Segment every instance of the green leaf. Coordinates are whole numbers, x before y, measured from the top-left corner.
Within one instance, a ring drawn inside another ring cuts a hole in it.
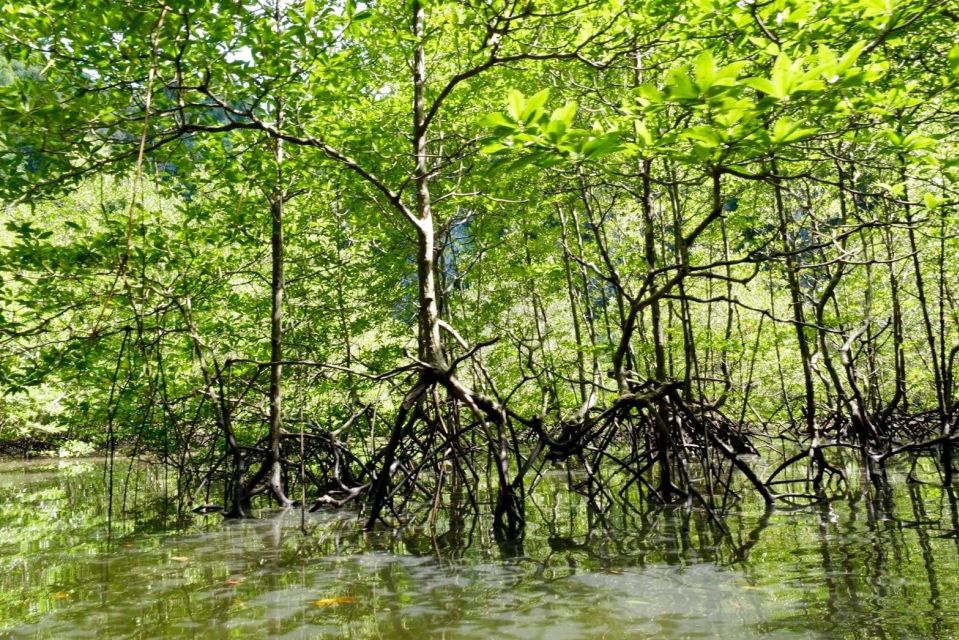
[[[862,52],[867,45],[867,41],[863,40],[851,46],[838,62],[837,70],[839,74],[846,75],[852,68],[855,63],[859,58]]]
[[[498,140],[496,140],[481,146],[481,153],[488,155],[493,155],[499,152],[509,148],[509,146]]]
[[[521,121],[525,106],[525,98],[518,90],[510,90],[508,93],[508,112],[515,122]]]
[[[939,206],[945,202],[930,192],[923,193],[923,200],[925,205],[928,210],[933,210],[939,207]]]
[[[780,53],[774,64],[770,80],[771,80],[772,89],[770,95],[780,100],[784,99],[790,94],[796,70],[795,66],[788,56],[784,53]]]
[[[530,154],[522,156],[511,162],[506,168],[509,171],[516,171],[535,163],[540,159],[540,154],[536,153],[530,153]]]
[[[645,123],[640,120],[635,123],[637,140],[645,146],[649,147],[654,145],[653,139]]]
[[[593,159],[613,153],[622,149],[619,143],[618,136],[614,133],[609,133],[600,136],[588,139],[582,146],[580,151],[585,159]]]
[[[508,118],[505,114],[496,112],[485,115],[478,121],[478,125],[485,128],[495,128],[500,127],[512,129],[516,129],[516,123],[512,120]]]
[[[674,69],[669,72],[666,82],[666,88],[670,97],[676,99],[695,99],[699,97],[699,93],[688,75],[681,69]]]
[[[523,121],[525,124],[529,124],[539,119],[543,112],[542,108],[548,99],[549,95],[549,89],[544,89],[527,99],[519,120]]]
[[[905,137],[902,141],[902,143],[909,151],[917,151],[926,150],[934,147],[938,144],[935,139],[917,132],[912,132]]]
[[[569,102],[553,111],[550,117],[550,121],[558,121],[563,123],[569,128],[572,124],[579,105],[575,102]]]
[[[715,63],[712,54],[709,50],[705,50],[698,55],[694,62],[694,70],[696,83],[700,91],[704,93],[710,89],[714,82],[716,77],[716,72]]]
[[[650,103],[656,104],[664,101],[664,95],[653,83],[644,83],[637,88],[636,91],[640,98]]]
[[[744,61],[739,61],[723,66],[718,72],[716,78],[717,83],[724,80],[723,84],[731,84],[738,76],[741,71],[746,67],[748,63]]]
[[[723,137],[721,133],[712,127],[701,125],[688,128],[682,133],[683,137],[693,140],[699,143],[704,147],[711,149],[719,147],[723,142]]]
[[[771,141],[775,144],[785,144],[798,141],[808,137],[818,131],[815,128],[803,127],[798,123],[787,117],[783,117],[776,121],[773,126],[771,134]]]
[[[830,83],[838,81],[840,77],[838,66],[838,59],[834,51],[825,44],[820,44],[817,50],[818,68],[820,72],[826,79]]]
[[[741,83],[767,95],[773,96],[776,92],[776,88],[769,79],[761,77],[749,77],[741,80]]]
[[[899,147],[903,146],[903,137],[899,135],[899,133],[895,131],[890,129],[883,132],[884,136],[888,139],[893,146]]]
[[[561,142],[568,127],[564,122],[557,120],[550,120],[543,129],[547,135],[549,141],[555,144]]]

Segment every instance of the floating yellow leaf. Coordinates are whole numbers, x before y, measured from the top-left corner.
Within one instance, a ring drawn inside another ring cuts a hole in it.
[[[314,605],[321,607],[325,607],[334,606],[342,604],[350,604],[356,601],[355,597],[351,596],[339,596],[337,597],[325,598],[314,601]]]
[[[70,597],[70,593],[63,591],[53,592],[52,597],[55,599],[66,599]]]
[[[190,559],[189,558],[184,556],[172,556],[171,555],[170,560],[180,562],[186,562]]]

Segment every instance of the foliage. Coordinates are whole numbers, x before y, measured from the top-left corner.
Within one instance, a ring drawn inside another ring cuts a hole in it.
[[[667,499],[690,446],[710,448],[708,430],[730,447],[736,438],[717,424],[781,435],[814,452],[818,480],[830,469],[819,447],[850,443],[882,461],[908,441],[942,437],[944,473],[951,477],[959,316],[956,309],[959,49],[954,43],[958,14],[945,3],[905,0],[688,2],[426,2],[134,3],[31,0],[2,6],[0,89],[0,193],[4,199],[0,374],[5,391],[4,430],[20,437],[54,427],[72,439],[151,452],[191,473],[185,491],[198,490],[232,464],[235,484],[263,480],[246,460],[261,454],[294,482],[295,431],[347,447],[355,486],[372,492],[374,521],[387,495],[395,455],[417,470],[457,455],[448,428],[495,453],[506,503],[531,467],[523,443],[538,442],[553,455],[586,459],[600,442],[630,442],[637,459],[655,461]],[[709,428],[685,424],[671,386]],[[342,477],[323,478],[316,491],[349,491]],[[660,415],[672,413],[674,430],[662,433]]]

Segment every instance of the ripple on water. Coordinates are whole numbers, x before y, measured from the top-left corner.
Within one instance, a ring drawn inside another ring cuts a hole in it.
[[[455,539],[432,540],[420,530],[363,534],[340,514],[310,514],[308,537],[301,532],[298,512],[265,511],[259,521],[225,522],[217,516],[198,517],[179,529],[165,522],[149,474],[141,477],[136,516],[116,519],[107,537],[101,465],[0,465],[0,511],[0,637],[51,639],[90,638],[490,638],[562,640],[596,638],[850,638],[891,637],[934,638],[959,636],[959,542],[941,537],[944,525],[959,515],[943,491],[930,485],[897,492],[890,505],[872,505],[869,519],[861,498],[793,512],[777,512],[765,519],[747,507],[731,523],[731,536],[723,537],[678,510],[666,510],[637,523],[626,519],[605,533],[590,529],[575,497],[548,485],[566,515],[549,520],[550,509],[530,512],[530,532],[522,547],[500,552],[484,524],[477,527],[471,547]]]

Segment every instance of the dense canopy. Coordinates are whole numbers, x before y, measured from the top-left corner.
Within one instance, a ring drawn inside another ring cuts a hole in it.
[[[959,44],[959,7],[954,0],[644,0],[443,0],[296,2],[24,0],[0,5],[0,193],[2,197],[0,335],[4,442],[126,450],[175,467],[182,507],[212,502],[242,516],[258,494],[325,507],[359,504],[369,526],[406,517],[406,504],[430,503],[446,484],[462,485],[478,510],[489,486],[497,530],[506,538],[522,536],[525,494],[551,462],[583,467],[589,479],[581,488],[595,501],[694,501],[721,518],[738,477],[768,502],[811,500],[846,481],[836,456],[854,451],[876,484],[887,459],[932,452],[947,483],[952,477],[957,414],[955,369],[959,345]]]

